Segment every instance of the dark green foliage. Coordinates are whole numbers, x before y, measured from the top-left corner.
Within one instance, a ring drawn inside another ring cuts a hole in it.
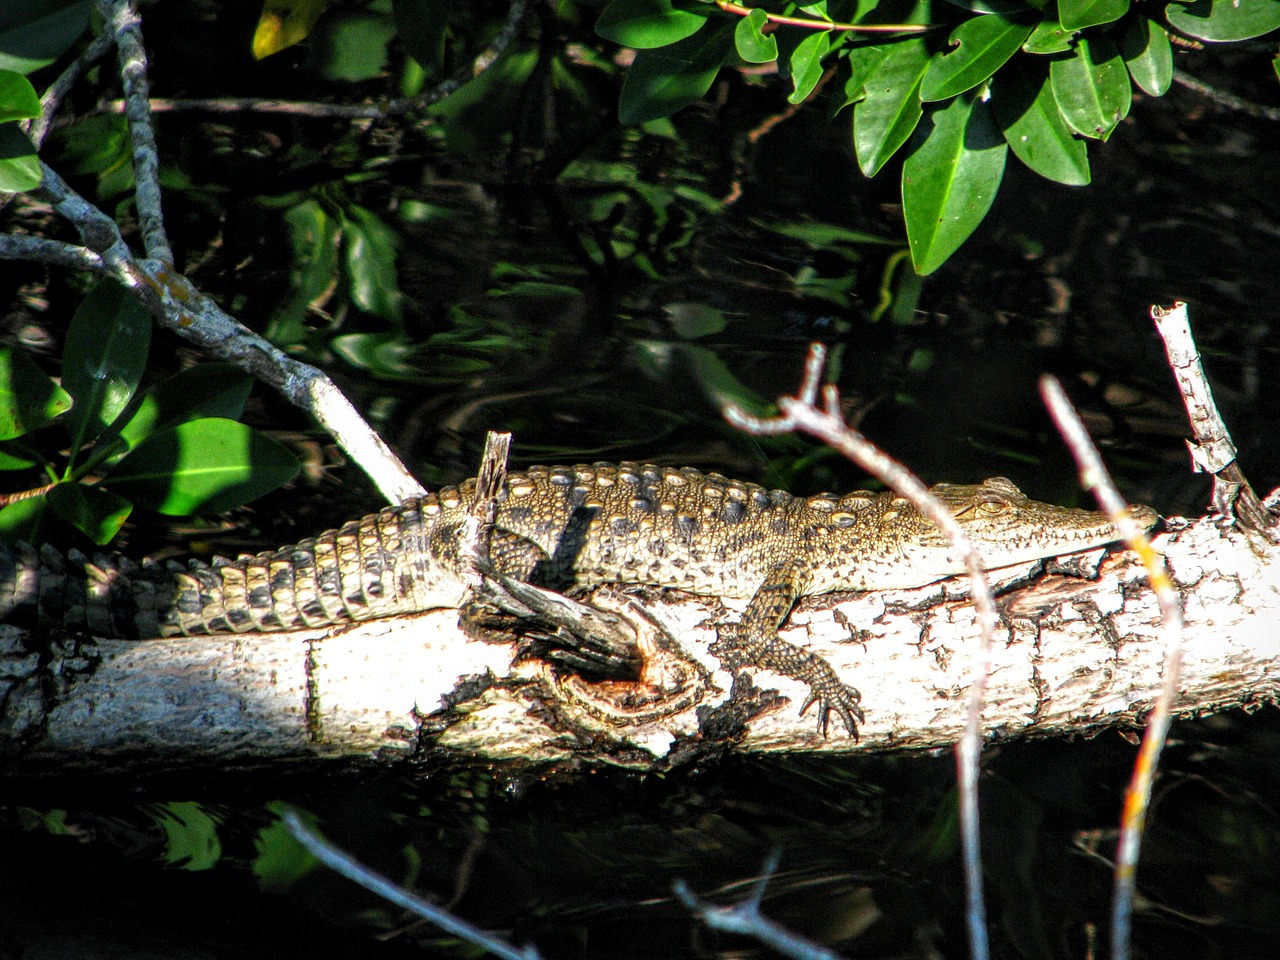
[[[34,148],[19,126],[17,121],[37,117],[40,111],[39,99],[33,86],[24,76],[11,70],[0,69],[0,193],[31,189],[39,185],[42,178]]]
[[[7,0],[0,9],[0,69],[26,74],[54,62],[78,40],[88,26],[92,0]]]
[[[42,179],[35,149],[16,122],[39,116],[39,102],[35,90],[24,76],[53,62],[74,44],[88,25],[91,2],[87,0],[7,0],[0,8],[0,194],[28,190],[38,186]]]
[[[638,51],[624,81],[619,109],[619,120],[625,124],[639,124],[666,116],[699,100],[708,90],[721,68],[734,54],[734,31],[728,22],[719,22],[712,28],[658,49]]]
[[[224,363],[194,366],[139,393],[149,351],[151,320],[134,299],[112,281],[102,281],[88,292],[76,313],[65,339],[60,387],[22,352],[0,350],[0,471],[40,471],[45,483],[33,482],[30,496],[0,508],[0,540],[40,542],[50,538],[49,522],[59,519],[99,545],[111,541],[137,504],[173,516],[219,512],[249,501],[291,480],[300,469],[296,458],[280,444],[231,419],[240,416],[251,385],[249,376]],[[47,440],[38,432],[60,417],[70,437],[67,461],[59,467],[44,451],[68,445],[66,440]]]
[[[1280,28],[1279,0],[1197,0],[1193,4],[1106,0],[1010,0],[996,4],[944,4],[921,0],[890,0],[864,7],[832,0],[807,5],[762,1],[749,11],[713,9],[702,26],[688,8],[654,0],[616,0],[605,8],[596,27],[603,37],[642,48],[622,90],[618,116],[623,123],[639,123],[669,114],[698,99],[714,80],[716,62],[777,63],[779,74],[793,81],[792,103],[808,98],[825,69],[833,67],[846,78],[836,94],[836,110],[853,102],[853,137],[859,163],[866,176],[874,176],[920,128],[901,187],[914,266],[923,275],[937,269],[982,222],[1002,178],[1003,162],[969,155],[993,149],[990,144],[971,145],[952,121],[919,126],[926,113],[923,104],[938,102],[937,119],[971,114],[957,97],[995,95],[998,127],[1018,158],[1042,176],[1069,185],[1086,185],[1091,177],[1083,138],[1105,140],[1127,115],[1133,92],[1130,81],[1155,97],[1167,91],[1173,75],[1169,28],[1196,39],[1219,42],[1257,37]],[[844,26],[901,24],[897,35],[844,30]],[[923,34],[908,31],[913,24],[929,27]]]

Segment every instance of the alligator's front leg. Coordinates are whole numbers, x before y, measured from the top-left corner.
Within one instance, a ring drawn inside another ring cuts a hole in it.
[[[734,671],[746,666],[764,668],[803,682],[811,691],[801,710],[802,715],[816,703],[819,708],[819,729],[823,736],[827,735],[831,713],[835,712],[856,741],[858,734],[857,723],[864,721],[859,691],[845,684],[823,657],[782,640],[777,632],[799,596],[804,595],[809,580],[802,561],[792,560],[771,568],[764,584],[756,592],[739,622],[721,626],[710,651]]]

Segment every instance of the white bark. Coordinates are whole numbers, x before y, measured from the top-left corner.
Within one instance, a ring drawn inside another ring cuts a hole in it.
[[[710,671],[711,684],[698,703],[633,727],[605,721],[645,687],[632,683],[555,682],[551,669],[536,660],[512,666],[512,646],[468,639],[458,628],[456,610],[443,610],[336,631],[134,642],[113,640],[58,644],[54,657],[23,652],[32,644],[11,627],[0,627],[0,727],[9,772],[139,769],[193,765],[222,768],[338,759],[365,764],[429,756],[488,761],[556,761],[585,756],[642,768],[666,764],[689,747],[700,726],[696,710],[724,704],[732,681],[708,652],[716,603],[671,593],[644,599],[645,609],[678,636],[683,651]],[[749,723],[738,749],[847,751],[943,747],[956,741],[963,724],[964,695],[977,648],[974,609],[960,580],[912,591],[808,599],[794,612],[783,637],[821,653],[846,681],[862,689],[867,718],[856,743],[834,724],[829,739],[819,736],[815,716],[799,717],[805,686],[762,670],[753,673],[756,688],[779,690],[787,699]],[[1107,557],[1097,581],[1049,574],[1000,597],[1007,628],[998,636],[984,714],[987,737],[1087,734],[1139,724],[1158,688],[1164,655],[1155,598],[1128,554]],[[1182,696],[1176,711],[1185,715],[1274,700],[1280,683],[1280,587],[1275,548],[1261,548],[1205,519],[1156,541],[1167,556],[1187,606]],[[686,680],[684,694],[697,687],[677,658],[654,655],[654,667]],[[459,689],[464,679],[491,678]],[[457,708],[442,709],[451,693]]]

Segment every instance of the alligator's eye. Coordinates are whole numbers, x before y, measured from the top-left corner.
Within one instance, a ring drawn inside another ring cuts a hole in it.
[[[1002,498],[995,496],[984,496],[977,502],[977,507],[979,511],[988,516],[995,516],[1003,513],[1010,509],[1010,505],[1008,501]]]
[[[971,518],[976,514],[985,517],[995,517],[1008,511],[1011,506],[1010,501],[1003,497],[996,494],[979,492],[970,503],[966,504],[956,511],[954,515],[959,519]]]

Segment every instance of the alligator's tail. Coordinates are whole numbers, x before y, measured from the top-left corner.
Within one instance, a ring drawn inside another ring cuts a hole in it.
[[[75,550],[62,554],[51,547],[0,547],[0,622],[98,636],[140,638],[303,629],[406,613],[421,608],[421,599],[414,596],[413,554],[404,543],[406,514],[418,519],[412,505],[401,505],[276,551],[226,560],[182,563],[135,562],[117,555],[88,557]]]
[[[13,549],[0,544],[0,622],[42,629],[122,637],[159,637],[183,632],[172,628],[179,603],[179,575],[200,576],[181,567],[151,563],[139,564],[119,556],[88,557],[73,549],[64,556],[49,545],[38,549],[22,543]]]

